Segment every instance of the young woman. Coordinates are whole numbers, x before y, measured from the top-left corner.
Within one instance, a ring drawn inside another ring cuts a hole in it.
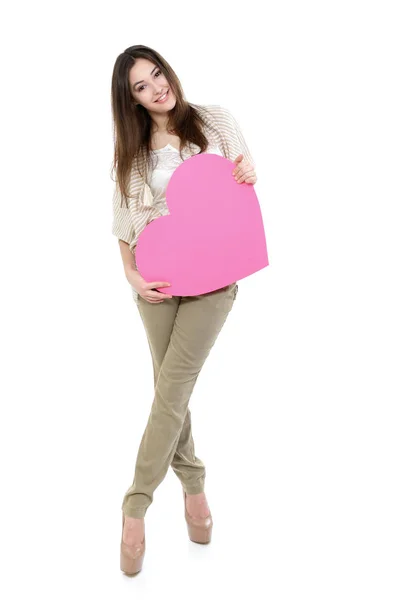
[[[153,499],[154,491],[165,477],[170,465],[181,481],[185,506],[184,512],[191,540],[201,543],[209,542],[211,538],[212,519],[204,491],[205,465],[196,455],[191,429],[191,415],[188,404],[199,373],[231,310],[238,290],[237,282],[212,292],[196,296],[175,296],[159,292],[155,288],[171,285],[164,281],[145,281],[136,268],[135,249],[139,235],[150,221],[169,213],[164,191],[175,168],[185,159],[199,152],[210,152],[224,156],[236,163],[233,173],[238,183],[257,183],[254,163],[237,122],[228,110],[218,105],[196,105],[186,101],[178,78],[166,60],[154,50],[146,46],[137,45],[128,48],[117,57],[112,76],[112,107],[115,130],[114,168],[116,172],[112,233],[117,236],[125,273],[146,332],[152,357],[154,376],[154,400],[138,452],[133,483],[125,493],[122,506],[121,568],[127,574],[133,574],[141,570],[145,549],[144,516]]]

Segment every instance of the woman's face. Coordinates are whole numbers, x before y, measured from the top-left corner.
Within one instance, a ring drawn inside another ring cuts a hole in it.
[[[135,102],[139,103],[150,112],[163,113],[170,111],[175,105],[176,99],[170,87],[166,78],[160,68],[146,58],[138,58],[129,73],[129,81],[131,92]],[[168,90],[168,92],[163,102],[157,102],[158,99],[164,95]]]

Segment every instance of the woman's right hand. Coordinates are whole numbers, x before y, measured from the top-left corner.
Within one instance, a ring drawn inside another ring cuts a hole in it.
[[[172,295],[171,295],[152,289],[158,287],[166,287],[171,285],[170,283],[157,281],[155,282],[148,282],[140,275],[138,271],[134,270],[129,270],[126,274],[127,279],[130,284],[136,291],[141,297],[150,303],[159,303],[163,302],[167,298],[172,298]]]

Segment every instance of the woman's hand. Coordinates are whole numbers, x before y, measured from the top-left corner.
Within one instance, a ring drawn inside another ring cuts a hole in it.
[[[170,283],[157,281],[155,282],[147,282],[140,274],[137,270],[131,269],[126,272],[126,276],[128,281],[141,297],[150,303],[161,303],[167,298],[172,298],[172,296],[165,293],[154,290],[152,288],[161,287],[166,287],[171,285]]]
[[[255,185],[257,179],[254,168],[249,161],[244,158],[243,154],[240,154],[234,161],[237,165],[233,172],[238,184],[243,182]]]

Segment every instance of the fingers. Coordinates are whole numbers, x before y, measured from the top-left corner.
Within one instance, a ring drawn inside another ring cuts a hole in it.
[[[149,289],[161,287],[167,287],[171,285],[169,284],[171,283],[163,281],[165,282],[155,281],[157,282],[148,282],[146,283],[146,287],[151,288]]]
[[[154,288],[161,287],[170,287],[170,284],[165,282],[151,282],[153,283],[149,283],[146,287],[150,288],[150,291],[148,292],[148,296],[155,299],[160,299],[171,298],[172,296],[163,292],[159,292]]]
[[[172,298],[172,296],[164,293],[155,291],[151,290],[153,291],[148,292],[147,295],[150,298],[156,300],[163,300],[167,298]]]
[[[153,303],[158,303],[162,302],[167,298],[172,298],[172,295],[167,294],[163,292],[160,292],[152,288],[163,287],[169,287],[171,283],[165,282],[156,281],[154,282],[147,282],[145,286],[146,290],[144,297],[148,302]]]
[[[255,170],[254,169],[253,166],[249,163],[247,163],[242,166],[236,169],[235,170],[233,173],[236,179],[237,179],[245,174]]]
[[[244,158],[243,154],[239,154],[235,159],[234,162],[237,163],[243,160]]]
[[[250,166],[251,167],[247,168],[238,175],[237,174],[236,179],[237,183],[241,183],[244,181],[254,183],[256,180],[256,175],[254,169]]]
[[[253,168],[247,160],[243,158],[240,162],[239,164],[238,162],[232,172],[232,175],[236,175],[243,170],[246,166],[251,166],[249,167]]]
[[[236,182],[240,184],[244,182],[246,183],[255,184],[257,180],[256,176],[254,173],[253,176],[250,172],[250,174],[247,174],[238,180],[238,181]]]
[[[239,164],[238,163],[234,169],[233,168],[232,175],[237,179],[244,174],[254,170],[254,166],[246,159],[243,159]]]
[[[159,303],[164,302],[165,298],[172,298],[172,296],[168,296],[164,294],[160,294],[161,297],[162,295],[162,298],[153,296],[154,295],[149,295],[149,293],[147,293],[143,296],[142,297],[150,303]]]

